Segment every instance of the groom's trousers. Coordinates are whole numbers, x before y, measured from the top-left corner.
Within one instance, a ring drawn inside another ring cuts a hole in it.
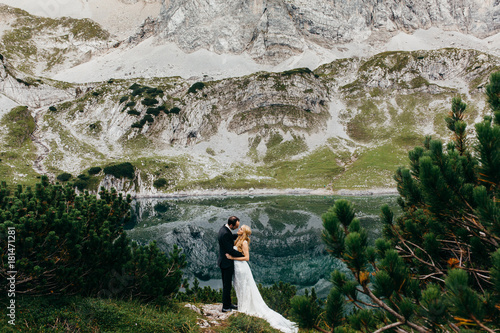
[[[232,306],[231,298],[232,280],[234,272],[234,265],[229,266],[231,267],[225,268],[221,268],[222,275],[223,291],[222,300],[223,298],[223,307],[224,309],[228,309]]]

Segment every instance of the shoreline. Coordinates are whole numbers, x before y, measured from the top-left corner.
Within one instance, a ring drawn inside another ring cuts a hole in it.
[[[247,196],[256,195],[260,196],[267,195],[321,195],[344,196],[372,196],[397,195],[398,193],[396,188],[375,188],[363,190],[353,190],[343,189],[335,191],[324,189],[305,189],[301,188],[297,189],[277,189],[273,188],[259,189],[255,189],[251,188],[246,190],[227,190],[223,189],[213,190],[202,190],[180,191],[165,193],[124,193],[127,194],[131,194],[133,199],[164,198],[200,197],[225,196]]]

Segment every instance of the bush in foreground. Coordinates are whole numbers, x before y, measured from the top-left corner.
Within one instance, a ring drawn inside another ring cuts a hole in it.
[[[498,200],[500,183],[500,73],[494,73],[487,88],[488,101],[494,114],[475,126],[476,136],[473,142],[466,135],[465,111],[467,106],[458,98],[454,99],[446,121],[453,138],[445,147],[441,141],[427,138],[422,147],[417,147],[409,153],[410,168],[399,168],[395,176],[403,214],[395,220],[394,215],[387,205],[383,206],[381,214],[384,238],[376,241],[374,246],[369,246],[367,232],[356,217],[353,205],[346,200],[338,200],[323,216],[323,240],[332,256],[341,259],[352,273],[353,279],[337,270],[332,275],[331,280],[334,286],[327,300],[324,316],[316,318],[313,326],[324,332],[342,332],[350,330],[369,332],[395,331],[400,332],[466,332],[460,328],[467,328],[469,332],[497,332],[500,328],[500,205]],[[293,299],[292,310],[301,320],[307,312],[301,310],[308,300]],[[347,301],[354,305],[354,310],[348,314],[344,311]]]
[[[186,265],[185,258],[177,247],[167,256],[153,243],[146,246],[140,246],[132,242],[126,235],[122,227],[130,217],[130,196],[124,198],[114,190],[108,191],[102,188],[98,197],[88,194],[76,195],[74,188],[69,185],[63,186],[50,184],[46,176],[42,176],[42,182],[37,184],[34,191],[28,186],[25,190],[21,186],[11,195],[4,181],[0,188],[0,231],[1,247],[0,288],[6,288],[8,272],[13,269],[8,264],[13,264],[18,272],[16,278],[16,292],[20,295],[24,294],[37,295],[68,295],[72,294],[120,298],[127,297],[149,300],[168,297],[177,292],[182,281],[182,269]],[[15,233],[15,263],[9,262],[7,235]]]

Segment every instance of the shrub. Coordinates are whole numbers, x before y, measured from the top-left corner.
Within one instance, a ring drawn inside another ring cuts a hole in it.
[[[177,107],[173,107],[168,113],[179,114],[181,110],[181,109]]]
[[[130,96],[126,95],[121,97],[119,102],[120,104],[123,103],[129,99],[129,97]]]
[[[95,123],[89,124],[89,128],[90,130],[100,132],[102,129],[102,125],[100,121],[99,121]]]
[[[8,128],[8,133],[6,139],[8,145],[14,147],[19,147],[23,146],[25,142],[31,142],[30,136],[35,129],[35,121],[29,110],[26,106],[19,106],[14,108],[1,119],[1,123]]]
[[[146,114],[142,120],[141,119],[141,123],[143,119],[146,122],[153,122],[154,120],[154,119],[150,114]]]
[[[56,112],[57,110],[58,109],[54,106],[50,106],[49,109],[49,111]]]
[[[320,313],[321,313],[321,309],[313,289],[311,296],[307,295],[297,296],[291,299],[290,304],[291,304],[290,315],[293,321],[294,321],[302,328],[313,328],[316,324],[317,319]]]
[[[130,163],[129,162],[125,162],[123,163],[107,166],[104,169],[104,173],[112,175],[118,178],[127,177],[125,178],[133,179],[135,174],[135,170],[134,166]]]
[[[155,105],[159,103],[155,98],[145,98],[145,99],[141,101],[141,105],[142,104],[146,106],[150,106]]]
[[[396,219],[388,205],[381,206],[382,238],[376,240],[373,247],[368,242],[368,233],[356,216],[353,204],[346,200],[339,200],[322,216],[323,224],[322,238],[329,253],[343,262],[350,271],[352,278],[336,269],[331,276],[333,287],[327,301],[324,321],[327,326],[334,327],[342,323],[356,330],[380,332],[395,329],[405,331],[432,332],[450,332],[463,325],[485,332],[496,332],[500,327],[500,264],[499,227],[500,205],[498,200],[500,180],[500,73],[492,73],[486,91],[492,115],[485,116],[483,121],[475,124],[475,138],[468,135],[465,113],[467,105],[458,97],[452,99],[451,108],[445,120],[452,137],[447,143],[427,137],[422,145],[410,150],[408,167],[398,167],[394,177],[400,197],[398,201],[403,213]],[[292,300],[293,312],[299,314],[305,312],[304,300]],[[341,310],[348,301],[360,309],[350,313]]]
[[[127,114],[134,115],[140,115],[140,112],[134,109],[131,109],[127,111]]]
[[[135,90],[141,87],[142,86],[136,83],[135,83],[133,84],[128,88],[131,90]]]
[[[196,82],[188,89],[188,93],[195,93],[199,90],[202,90],[205,86],[206,85],[202,82]]]
[[[132,91],[131,95],[133,96],[137,96],[142,94],[144,92],[144,88],[142,87],[140,87]]]
[[[149,87],[146,89],[146,93],[150,95],[152,97],[163,94],[164,93],[162,89]]]
[[[63,174],[59,174],[56,178],[58,180],[65,182],[71,179],[72,177],[73,176],[69,173],[61,173]]]
[[[169,183],[168,182],[165,178],[160,178],[158,179],[157,179],[153,182],[153,186],[156,188],[160,188],[165,186]]]
[[[191,288],[186,278],[183,284],[185,291],[176,295],[176,299],[181,302],[192,302],[213,303],[222,302],[222,289],[213,289],[208,286],[201,288],[199,285],[199,281],[196,277],[193,283],[193,287]]]
[[[131,126],[131,128],[143,128],[144,124],[143,125],[142,121],[140,121],[133,123]]]
[[[113,189],[109,192],[102,187],[98,198],[94,195],[77,195],[73,187],[49,184],[47,176],[43,176],[33,192],[29,186],[24,191],[20,184],[12,197],[4,181],[0,188],[0,239],[7,239],[10,230],[15,230],[17,240],[15,249],[19,259],[16,263],[16,291],[22,294],[49,295],[74,294],[92,296],[135,298],[150,300],[160,297],[168,297],[178,291],[182,277],[182,268],[186,266],[185,258],[177,247],[167,256],[153,243],[146,246],[140,246],[129,239],[122,226],[128,221],[131,201],[130,194],[125,199]],[[0,262],[6,263],[8,259],[7,242],[1,242]],[[0,268],[0,275],[5,277],[9,268],[3,264]],[[0,287],[3,291],[7,286],[7,279],[0,279]],[[106,311],[110,316],[112,311]]]
[[[299,74],[311,74],[313,73],[309,68],[305,67],[303,68],[298,68],[289,70],[282,72],[282,75],[287,76]]]
[[[90,175],[94,175],[99,173],[102,169],[101,167],[92,167],[88,170],[88,174]]]
[[[156,116],[158,116],[160,112],[161,111],[157,108],[148,108],[146,112],[146,114],[150,114]]]
[[[81,191],[82,191],[86,188],[88,184],[87,180],[83,179],[78,179],[72,184]]]
[[[136,103],[135,101],[131,101],[129,102],[124,106],[129,107],[133,107],[137,104]]]

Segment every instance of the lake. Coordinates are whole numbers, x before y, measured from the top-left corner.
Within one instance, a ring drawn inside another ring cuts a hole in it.
[[[228,196],[137,199],[132,202],[132,220],[124,227],[131,238],[142,245],[155,240],[159,247],[166,252],[170,251],[175,243],[186,253],[188,264],[183,275],[191,281],[196,277],[200,280],[200,285],[221,289],[220,270],[217,266],[218,247],[217,236],[219,228],[226,223],[229,216],[234,215],[240,218],[241,224],[247,224],[252,230],[250,249],[250,264],[256,282],[267,286],[280,281],[291,283],[300,289],[315,287],[319,296],[325,296],[331,286],[328,280],[332,271],[336,269],[347,271],[342,262],[331,257],[326,251],[321,239],[322,223],[321,217],[339,198],[345,198],[354,203],[357,217],[368,231],[370,243],[381,236],[381,228],[379,219],[380,207],[387,203],[398,215],[397,195],[387,195],[350,197],[309,195],[257,195],[253,196]]]

